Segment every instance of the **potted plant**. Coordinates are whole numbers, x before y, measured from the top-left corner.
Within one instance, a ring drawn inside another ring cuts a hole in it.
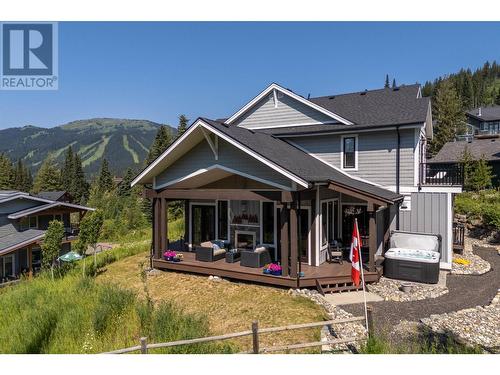
[[[179,262],[183,260],[183,254],[176,254],[173,259],[174,262]]]
[[[176,252],[175,251],[167,250],[164,254],[164,259],[167,261],[173,261],[176,256]]]
[[[281,276],[282,274],[282,269],[281,265],[275,263],[271,263],[267,265],[266,265],[263,270],[264,274],[268,274],[276,276]]]

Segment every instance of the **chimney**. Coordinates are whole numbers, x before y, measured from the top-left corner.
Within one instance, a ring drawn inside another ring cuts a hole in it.
[[[482,109],[480,106],[478,109],[478,116],[482,116]]]

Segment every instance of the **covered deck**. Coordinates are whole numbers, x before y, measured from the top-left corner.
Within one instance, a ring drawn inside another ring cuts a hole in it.
[[[319,266],[311,266],[306,263],[300,263],[300,270],[304,275],[303,277],[279,276],[275,276],[263,274],[263,268],[257,268],[243,267],[238,263],[227,263],[224,258],[213,262],[203,262],[195,260],[195,254],[192,252],[180,252],[183,256],[184,260],[181,262],[172,262],[161,259],[153,259],[153,267],[161,270],[186,272],[198,274],[218,276],[230,279],[291,288],[306,288],[317,287],[318,283],[325,286],[329,285],[333,286],[337,289],[342,288],[345,290],[354,289],[350,286],[351,282],[351,265],[348,261],[342,264],[336,263],[323,263]],[[365,279],[367,283],[376,281],[380,278],[378,272],[371,272],[365,269]]]

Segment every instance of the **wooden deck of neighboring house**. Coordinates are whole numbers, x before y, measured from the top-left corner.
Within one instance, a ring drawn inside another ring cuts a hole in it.
[[[186,272],[207,275],[211,275],[231,279],[289,288],[316,288],[326,291],[337,291],[350,290],[354,289],[351,282],[351,265],[348,261],[342,264],[334,263],[324,263],[318,267],[309,265],[302,263],[299,270],[304,273],[303,277],[295,278],[288,276],[275,276],[263,274],[263,268],[258,268],[242,267],[239,262],[233,263],[228,263],[223,259],[212,262],[203,262],[195,260],[195,253],[191,252],[182,252],[184,260],[180,262],[172,262],[161,259],[153,259],[153,267],[158,269],[165,270]],[[376,272],[365,271],[365,279],[367,283],[378,281],[380,275]]]

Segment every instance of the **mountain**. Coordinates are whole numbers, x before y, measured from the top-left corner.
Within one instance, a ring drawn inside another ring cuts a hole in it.
[[[50,152],[60,165],[64,158],[64,151],[69,145],[81,156],[84,170],[89,177],[95,175],[99,170],[102,157],[109,161],[111,172],[117,176],[123,176],[126,169],[130,167],[136,170],[141,169],[160,124],[151,121],[141,120],[106,118],[95,118],[86,120],[79,120],[51,128],[44,128],[29,126],[0,130],[0,153],[5,153],[13,161],[21,158],[33,171],[37,170]],[[177,132],[174,128],[167,126],[173,133]]]

